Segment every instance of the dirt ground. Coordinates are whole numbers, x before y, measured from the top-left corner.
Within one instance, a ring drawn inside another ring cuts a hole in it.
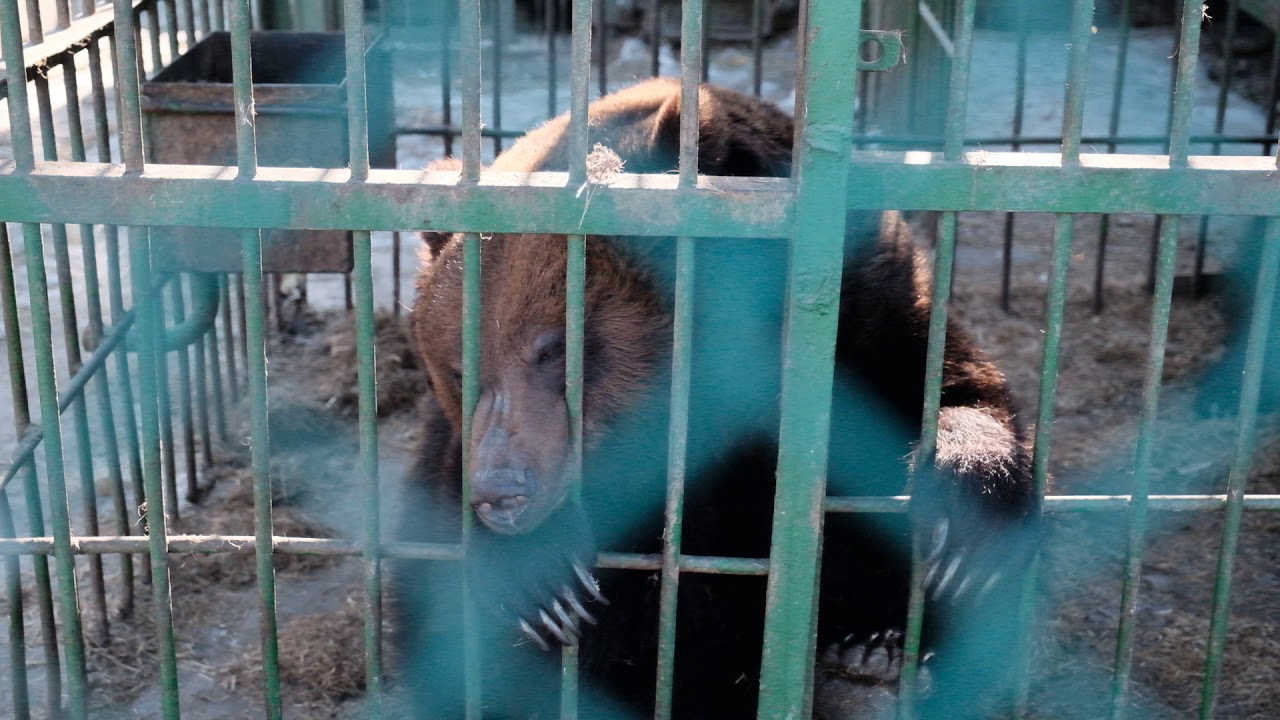
[[[1094,316],[1090,292],[1096,227],[1080,222],[1072,267],[1051,459],[1057,494],[1126,493],[1147,343],[1150,301],[1141,285],[1152,223],[1148,217],[1113,222],[1105,311]],[[350,321],[343,313],[301,313],[274,343],[270,356],[275,528],[280,535],[356,537],[360,524],[348,509],[359,506],[353,483],[357,453],[351,389],[356,377]],[[1122,513],[1052,514],[1041,569],[1041,618],[1035,630],[1032,701],[1042,717],[1096,717],[1106,705],[1118,618],[1126,518]],[[1183,717],[1197,707],[1223,513],[1154,513],[1140,590],[1134,694],[1148,717]],[[257,600],[252,554],[173,557],[173,585],[184,715],[201,719],[260,716]],[[278,560],[282,676],[287,706],[302,717],[359,717],[364,683],[360,602],[361,567],[358,560],[282,555]],[[1034,417],[1052,218],[1019,216],[1010,314],[999,309],[998,259],[1003,216],[992,214],[962,215],[953,307],[1007,373],[1026,417]],[[1198,372],[1221,355],[1225,320],[1218,297],[1195,300],[1179,296],[1174,303],[1165,373],[1165,396],[1153,472],[1152,492],[1222,492],[1234,423],[1231,417],[1198,418],[1189,410]],[[1246,514],[1239,550],[1219,717],[1264,718],[1280,701],[1280,690],[1271,681],[1280,665],[1274,608],[1280,606],[1279,517],[1261,512]],[[104,717],[151,717],[154,706],[156,661],[146,596],[133,616],[116,627],[113,644],[90,653],[95,704]],[[395,483],[395,457],[403,457],[416,439],[412,398],[424,391],[399,319],[384,314],[378,320],[384,483]],[[213,495],[183,521],[182,531],[252,534],[246,453],[224,451]],[[1264,436],[1249,483],[1250,493],[1276,492],[1280,481],[1280,443],[1274,417],[1264,417]],[[1183,264],[1190,263],[1191,243],[1184,242]]]
[[[1107,255],[1105,309],[1095,316],[1090,305],[1098,218],[1079,217],[1073,250],[1050,464],[1056,494],[1107,494],[1128,492],[1149,336],[1151,302],[1144,286],[1154,220],[1144,216],[1113,216]],[[273,338],[270,352],[272,465],[277,535],[359,538],[354,343],[349,317],[340,311],[289,314],[290,330]],[[1040,569],[1040,614],[1034,635],[1032,705],[1041,717],[1093,718],[1105,715],[1115,651],[1126,529],[1123,512],[1051,514]],[[1134,671],[1135,717],[1185,718],[1198,708],[1223,512],[1153,513],[1140,590]],[[258,594],[252,554],[171,556],[182,711],[187,718],[261,718]],[[294,718],[361,717],[364,682],[360,560],[283,555],[276,558],[282,675],[287,713]],[[1026,421],[1035,417],[1053,217],[1029,214],[1016,218],[1010,313],[999,308],[1003,214],[962,214],[952,308],[1007,374]],[[1223,493],[1236,421],[1228,411],[1200,412],[1197,380],[1224,355],[1230,323],[1221,294],[1195,299],[1179,293],[1173,307],[1152,476],[1154,493]],[[1280,703],[1280,513],[1246,512],[1238,551],[1218,717],[1271,718]],[[158,718],[158,670],[149,587],[140,584],[133,614],[113,619],[112,644],[89,651],[92,707],[95,718]],[[380,475],[388,488],[401,476],[417,436],[413,400],[424,388],[400,320],[383,314],[378,318]],[[178,530],[191,533],[253,534],[245,433],[241,427],[219,449],[219,463],[203,479],[213,489],[199,506],[188,509]],[[1280,417],[1264,416],[1248,484],[1250,493],[1280,493]],[[1211,225],[1211,271],[1229,262],[1239,224],[1224,219]],[[1193,260],[1194,222],[1182,232],[1178,274],[1186,276]],[[112,604],[120,604],[118,563],[107,557]],[[38,645],[34,610],[27,611],[31,653]],[[39,666],[34,668],[32,688],[39,688]]]

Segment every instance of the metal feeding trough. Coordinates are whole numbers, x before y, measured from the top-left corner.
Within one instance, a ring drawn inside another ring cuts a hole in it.
[[[343,33],[266,31],[251,33],[252,75],[259,165],[282,167],[346,167],[348,160],[348,131]],[[173,164],[236,165],[236,143],[230,33],[214,31],[142,86],[142,103],[148,162]],[[152,230],[153,266],[163,271],[240,272],[243,266],[239,238],[233,229],[158,227]],[[352,266],[351,236],[348,231],[263,229],[263,269],[267,272],[348,272]],[[395,167],[395,152],[390,57],[380,39],[374,39],[366,50],[368,119],[371,163],[379,167]]]

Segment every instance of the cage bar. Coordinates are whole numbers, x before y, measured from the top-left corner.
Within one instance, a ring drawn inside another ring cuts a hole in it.
[[[671,394],[671,421],[668,433],[667,493],[664,515],[662,570],[659,605],[659,637],[657,671],[658,681],[655,716],[659,720],[668,720],[671,716],[675,658],[677,600],[682,558],[681,549],[683,504],[686,473],[692,344],[693,286],[696,271],[694,238],[681,237],[676,240],[676,282],[673,313],[672,381]]]
[[[1123,720],[1128,714],[1139,588],[1146,539],[1152,452],[1158,418],[1160,393],[1171,306],[1179,227],[1179,217],[1166,217],[1162,227],[1155,299],[1151,322],[1150,343],[1144,380],[1141,420],[1137,439],[1128,524],[1127,551],[1120,607],[1121,611],[1111,698],[1111,719]]]
[[[1271,319],[1280,279],[1280,218],[1267,218],[1250,325],[1236,434],[1236,442],[1228,480],[1226,514],[1216,576],[1200,709],[1200,719],[1209,720],[1213,716],[1219,690],[1218,685],[1225,649],[1232,577],[1242,518],[1243,500],[1255,442],[1259,399],[1267,345],[1272,326]]]
[[[66,225],[56,224],[50,227],[65,352],[66,370],[69,377],[79,370],[81,363],[76,311],[71,274]],[[82,503],[82,522],[90,535],[97,535],[99,526],[96,502],[95,477],[90,440],[87,407],[81,394],[72,404],[72,419]],[[96,645],[106,642],[108,635],[108,623],[102,558],[94,558],[89,560],[89,599],[88,608],[90,640]],[[48,77],[38,77],[34,81],[37,98],[38,117],[41,130],[41,142],[44,159],[56,162],[58,158]]]
[[[463,414],[462,437],[472,438],[473,417],[479,391],[480,353],[481,267],[480,237],[477,233],[466,233],[463,238],[463,268],[462,403]],[[465,570],[462,575],[463,621],[463,646],[465,713],[467,720],[478,720],[481,713],[482,692],[479,650],[475,627],[476,621],[470,580]],[[462,447],[462,545],[464,554],[469,544],[475,520],[470,512],[471,442],[463,442]]]
[[[186,481],[186,500],[195,501],[199,494],[196,457],[194,417],[192,406],[192,389],[189,346],[184,345],[175,349],[178,369],[178,404],[181,415]],[[177,274],[169,284],[171,306],[175,325],[181,325],[186,319],[186,315],[181,276]]]
[[[468,184],[478,182],[481,165],[481,143],[480,128],[482,123],[481,110],[481,25],[480,0],[459,0],[459,60],[463,70],[460,78],[461,82],[463,123],[462,138],[463,165],[462,178]]]
[[[825,488],[836,321],[844,238],[843,225],[830,219],[845,216],[856,83],[857,49],[831,33],[811,33],[813,27],[839,18],[850,27],[859,28],[860,0],[812,0],[802,31],[809,39],[803,69],[803,94],[795,153],[796,211],[791,237],[781,395],[777,494],[775,499],[758,717],[762,719],[808,714],[815,639],[814,609],[821,535],[821,509]]]
[[[1114,139],[1119,135],[1120,115],[1123,102],[1130,37],[1131,8],[1132,0],[1120,0],[1118,14],[1119,36],[1110,110],[1108,121],[1108,136],[1113,139],[1106,144],[1108,153],[1114,153],[1118,146]],[[1110,215],[1104,213],[1101,217],[1095,260],[1093,299],[1093,312],[1098,315],[1102,312],[1104,301],[1104,283],[1106,248],[1110,229]]]
[[[679,186],[687,188],[696,186],[698,173],[699,115],[699,71],[703,58],[704,4],[702,0],[689,0],[682,4],[681,31],[681,103],[679,146]]]

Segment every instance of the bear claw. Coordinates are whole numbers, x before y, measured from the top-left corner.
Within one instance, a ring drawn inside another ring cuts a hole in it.
[[[519,619],[519,626],[524,634],[535,642],[542,651],[550,651],[550,646],[541,636],[524,618]]]
[[[568,604],[577,616],[592,625],[597,625],[598,621],[583,606],[575,592],[567,585],[567,584],[562,587],[561,596]]]
[[[609,604],[607,600],[600,591],[598,582],[585,568],[580,562],[574,561],[573,568],[580,582],[592,597],[596,601],[606,606]]]

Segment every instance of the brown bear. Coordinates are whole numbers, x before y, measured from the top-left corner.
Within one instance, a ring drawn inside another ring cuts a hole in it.
[[[463,264],[461,235],[428,232],[411,320],[432,391],[424,401],[426,437],[400,510],[406,539],[457,543],[463,510],[461,456],[464,443],[471,447],[470,510],[476,521],[463,562],[417,562],[400,568],[402,676],[424,718],[461,717],[463,705],[461,616],[473,612],[485,717],[546,718],[559,713],[559,645],[580,645],[580,707],[584,717],[651,717],[655,700],[659,585],[657,572],[592,568],[598,551],[660,553],[666,485],[675,240],[668,238],[588,237],[586,243],[583,466],[580,499],[566,481],[571,439],[565,395],[566,239],[544,234],[487,235],[482,238],[479,395],[470,437],[462,435],[461,350]],[[924,706],[957,717],[998,695],[1015,643],[1017,578],[1032,553],[1040,514],[1024,440],[1002,376],[954,322],[948,331],[937,452],[929,458],[912,455],[921,428],[930,280],[926,261],[896,212],[847,216],[847,249],[841,293],[828,480],[830,495],[899,495],[915,463],[915,516],[827,513],[824,530],[814,701],[814,717],[858,717],[883,710],[896,688],[909,585],[912,527],[925,550],[927,683]],[[681,550],[688,555],[768,558],[774,488],[787,252],[785,240],[696,239],[687,482]],[[678,595],[674,701],[675,717],[753,718],[757,702],[766,580],[759,576],[683,573]],[[706,85],[700,89],[699,172],[708,175],[789,176],[793,121],[767,102]],[[677,168],[680,84],[659,78],[607,96],[590,106],[589,139],[616,152],[629,172],[662,173]],[[526,135],[495,160],[492,170],[566,171],[568,118],[560,116]],[[463,574],[469,583],[471,607],[462,607]]]

